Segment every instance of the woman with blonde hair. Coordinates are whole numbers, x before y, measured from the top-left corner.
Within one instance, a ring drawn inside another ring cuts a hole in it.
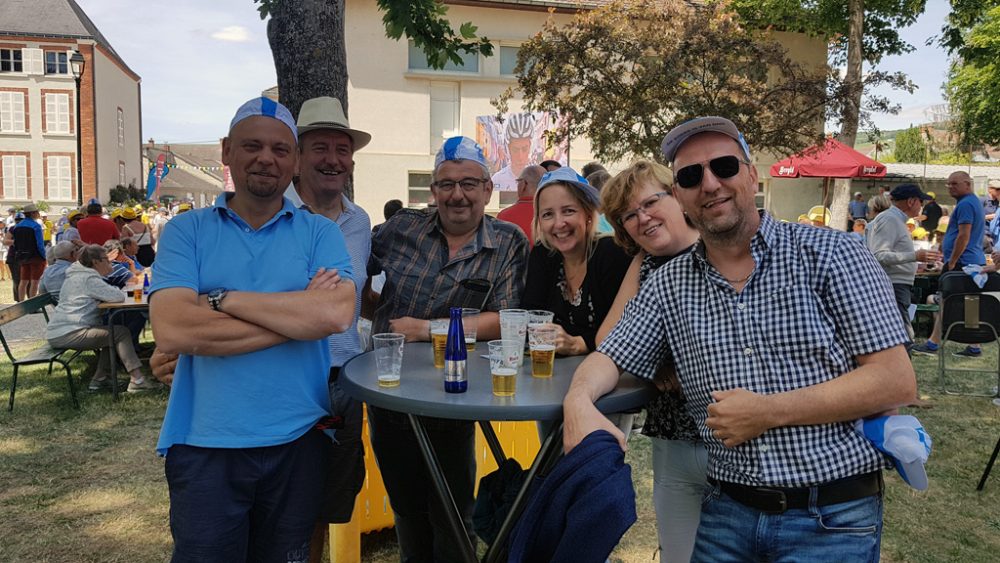
[[[597,342],[602,341],[620,319],[628,301],[637,294],[642,284],[664,263],[693,249],[699,236],[673,196],[673,177],[667,168],[653,161],[639,160],[613,178],[602,190],[602,208],[613,226],[615,241],[634,257],[612,307],[598,333]],[[654,482],[653,493],[661,562],[686,562],[690,560],[700,517],[702,495],[707,483],[707,453],[694,421],[689,415],[672,364],[660,369],[664,375],[663,393],[646,406],[646,417],[642,432],[651,438]]]
[[[600,197],[596,189],[569,167],[562,167],[544,175],[540,181],[534,197],[533,229],[535,244],[529,257],[525,290],[521,302],[522,308],[550,310],[554,313],[553,323],[557,329],[556,352],[561,355],[582,355],[594,350],[597,331],[611,307],[629,264],[629,258],[609,237],[599,237],[597,233],[598,211]]]

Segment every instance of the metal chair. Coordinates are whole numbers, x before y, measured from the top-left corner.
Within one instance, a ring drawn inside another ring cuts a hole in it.
[[[939,381],[942,391],[949,394],[980,396],[995,396],[999,393],[996,388],[990,389],[988,393],[980,393],[949,390],[946,383],[946,372],[995,373],[991,370],[968,368],[946,368],[947,355],[943,349],[945,343],[950,341],[968,345],[976,345],[1000,341],[1000,274],[990,273],[983,288],[979,288],[968,274],[959,271],[943,274],[940,279],[941,303],[940,309],[942,332],[941,350],[938,354],[939,360]],[[999,352],[996,372],[997,382],[1000,387],[1000,354]]]

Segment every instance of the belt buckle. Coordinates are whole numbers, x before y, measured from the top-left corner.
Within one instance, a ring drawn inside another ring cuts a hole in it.
[[[769,506],[772,502],[772,498],[777,504],[777,508],[768,507],[766,508],[761,508],[761,512],[773,514],[780,514],[787,511],[787,498],[784,492],[779,490],[766,488],[758,488],[757,492],[762,495],[767,499]]]

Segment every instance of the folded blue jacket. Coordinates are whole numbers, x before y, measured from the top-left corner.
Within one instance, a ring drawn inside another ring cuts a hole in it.
[[[508,562],[513,563],[567,563],[604,562],[627,530],[636,520],[635,496],[631,478],[631,467],[624,463],[624,454],[615,438],[608,432],[600,430],[590,434],[568,454],[559,461],[548,476],[533,483],[530,499],[511,537]]]

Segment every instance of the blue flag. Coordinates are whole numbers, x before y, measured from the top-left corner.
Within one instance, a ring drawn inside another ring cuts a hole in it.
[[[152,200],[156,189],[157,180],[156,177],[156,167],[155,165],[149,169],[146,190],[146,200]],[[160,180],[169,173],[169,166],[163,166],[163,172]]]

